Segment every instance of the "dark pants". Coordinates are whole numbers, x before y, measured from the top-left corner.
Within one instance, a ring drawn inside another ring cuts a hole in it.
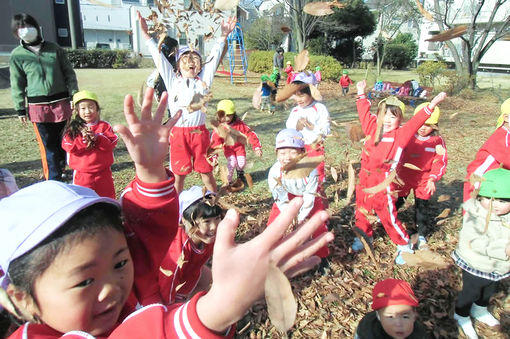
[[[417,228],[419,236],[426,236],[430,231],[429,222],[428,222],[426,213],[429,205],[429,200],[420,199],[415,197],[415,224]],[[399,197],[396,203],[396,209],[398,210],[404,203],[404,197]]]
[[[497,286],[497,281],[489,280],[473,275],[466,271],[462,270],[463,285],[461,291],[458,295],[456,303],[455,312],[459,315],[465,317],[469,316],[471,307],[473,303],[479,306],[488,307],[490,297],[495,294]]]
[[[63,132],[66,125],[66,121],[51,123],[44,123],[40,122],[34,123],[34,128],[39,146],[44,175],[47,180],[62,180],[62,175],[66,160],[66,152],[63,150],[61,145]]]

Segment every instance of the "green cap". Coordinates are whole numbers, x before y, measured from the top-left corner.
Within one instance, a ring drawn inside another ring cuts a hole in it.
[[[344,69],[342,73],[344,74],[348,74],[348,71]]]
[[[500,198],[506,199],[510,198],[510,170],[499,168],[486,172],[483,176],[483,180],[478,194],[483,197]]]
[[[269,77],[268,76],[264,74],[264,75],[261,76],[261,81],[268,81],[269,79]]]
[[[316,66],[315,70],[318,71],[322,70],[321,69],[320,66]]]

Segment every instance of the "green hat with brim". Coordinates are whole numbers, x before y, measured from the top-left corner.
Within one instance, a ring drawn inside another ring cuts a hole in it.
[[[342,73],[344,74],[348,74],[348,71],[344,69]]]
[[[499,168],[486,172],[483,176],[483,180],[478,194],[481,196],[493,198],[510,199],[510,170]]]

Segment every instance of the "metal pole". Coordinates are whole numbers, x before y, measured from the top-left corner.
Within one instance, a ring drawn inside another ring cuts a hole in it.
[[[76,35],[75,26],[74,15],[73,0],[67,0],[67,4],[69,23],[71,41],[71,45],[72,49],[76,49],[77,48]]]

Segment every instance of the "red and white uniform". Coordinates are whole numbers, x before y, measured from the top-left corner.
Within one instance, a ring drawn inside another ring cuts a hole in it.
[[[292,82],[295,75],[293,71],[293,67],[290,65],[288,65],[284,70],[285,73],[287,73],[287,76],[286,83],[289,84]]]
[[[342,87],[349,87],[350,84],[353,84],[353,82],[348,75],[344,75],[340,78],[339,83],[339,85]]]
[[[209,131],[205,128],[206,114],[200,110],[190,112],[186,109],[196,94],[206,95],[209,91],[224,47],[224,39],[218,39],[206,60],[203,60],[203,68],[196,78],[184,78],[175,73],[172,66],[162,52],[158,51],[156,40],[150,39],[145,42],[149,50],[168,91],[168,108],[172,117],[180,110],[182,110],[182,116],[172,129],[170,136],[170,164],[172,172],[179,175],[188,175],[192,169],[200,173],[207,173],[212,171],[212,166],[206,161],[206,155],[210,140]]]
[[[363,95],[357,100],[357,109],[363,132],[367,136],[361,158],[361,169],[359,175],[359,183],[356,187],[356,226],[365,232],[368,236],[372,236],[373,232],[371,225],[367,217],[363,212],[375,211],[386,231],[395,244],[404,245],[408,243],[409,237],[406,231],[397,217],[397,211],[394,205],[397,199],[396,184],[392,183],[383,190],[374,194],[365,193],[363,189],[373,187],[383,182],[390,173],[396,170],[401,160],[403,150],[417,131],[430,116],[431,112],[428,106],[416,114],[405,125],[383,134],[381,141],[375,146],[375,136],[377,128],[377,116],[370,113],[370,101]]]
[[[213,252],[214,243],[208,244],[204,244],[204,248],[198,248],[180,226],[173,240],[167,253],[160,266],[158,281],[164,304],[171,304],[177,301],[186,299],[196,286],[200,278],[202,268],[210,258]]]
[[[261,145],[260,141],[256,133],[250,128],[240,119],[236,119],[232,124],[228,124],[229,128],[234,129],[242,133],[247,136],[248,141],[252,146],[252,150],[260,149]],[[232,155],[239,156],[246,156],[245,144],[238,142],[231,146],[223,145],[224,154],[227,158]],[[211,147],[215,148],[220,145],[224,144],[224,139],[220,137],[217,133],[213,131],[211,139]]]
[[[297,218],[299,223],[319,212],[325,209],[323,203],[323,199],[317,195],[318,189],[318,173],[316,168],[305,178],[294,179],[284,178],[280,162],[276,162],[271,168],[268,175],[268,185],[275,201],[269,216],[267,224],[269,226],[280,213],[280,211],[286,207],[291,199],[300,195],[303,199],[303,204],[300,209]],[[317,251],[316,255],[323,258],[329,256],[329,250],[327,245]],[[325,223],[313,233],[313,238],[318,237],[319,235],[328,231]]]
[[[115,192],[111,166],[114,161],[113,151],[117,143],[118,139],[109,123],[101,120],[92,124],[87,124],[88,128],[95,134],[96,138],[95,144],[93,148],[87,148],[87,143],[83,137],[77,137],[73,140],[69,134],[65,134],[62,140],[62,147],[67,153],[67,160],[69,167],[74,170],[73,179],[73,184],[93,189],[98,195],[108,197],[115,199]]]
[[[492,135],[487,140],[478,151],[473,161],[467,166],[467,172],[466,181],[464,185],[464,189],[463,198],[464,202],[470,199],[470,194],[475,188],[479,188],[479,182],[475,187],[468,181],[472,174],[474,174],[481,176],[487,171],[498,168],[502,165],[506,169],[510,169],[510,130],[506,122],[504,125],[496,129]]]
[[[160,265],[178,229],[178,199],[175,192],[173,175],[169,172],[169,179],[163,182],[154,184],[144,183],[136,179],[126,188],[121,199],[125,221],[126,237],[135,269],[134,292],[138,300],[161,302],[157,279],[160,269]],[[9,339],[38,339],[69,338],[73,339],[84,338],[88,339],[99,338],[117,339],[136,338],[172,339],[177,338],[232,338],[235,332],[231,327],[225,336],[218,335],[205,327],[201,322],[196,312],[196,304],[198,300],[204,293],[197,293],[188,303],[166,306],[159,304],[152,304],[135,311],[133,307],[127,305],[124,314],[130,314],[120,319],[121,323],[109,333],[95,337],[87,333],[79,331],[73,331],[65,334],[57,332],[45,325],[33,324],[26,324],[20,327]]]
[[[432,178],[435,182],[439,181],[445,173],[448,159],[444,139],[440,136],[428,136],[422,137],[416,133],[404,150],[401,162],[403,164],[409,163],[421,169],[419,170],[411,169],[403,166],[399,166],[398,175],[404,182],[404,186],[400,189],[399,196],[405,197],[409,195],[412,188],[416,197],[420,199],[426,200],[430,199],[431,194],[426,192],[425,188],[429,179]],[[441,155],[436,152],[440,147],[445,153]]]

